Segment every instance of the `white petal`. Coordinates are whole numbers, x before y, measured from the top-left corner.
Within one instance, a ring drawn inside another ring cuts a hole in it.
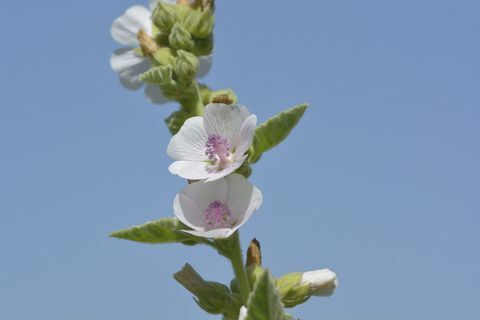
[[[210,104],[205,107],[204,124],[207,134],[218,134],[228,139],[231,144],[237,135],[242,125],[249,115],[248,110],[244,107],[240,107],[235,105],[215,104]]]
[[[121,16],[116,19],[113,23],[111,29],[111,34],[114,40],[122,44],[134,47],[138,45],[137,33],[142,29],[149,35],[153,34],[152,33],[152,29],[151,12],[146,8],[142,6],[136,5],[131,7]]]
[[[232,217],[235,221],[235,225],[243,220],[243,217],[247,211],[248,207],[249,207],[251,198],[252,198],[253,186],[246,178],[241,175],[233,173],[225,178],[227,182],[228,187],[227,204],[231,211]]]
[[[302,284],[307,284],[311,286],[312,293],[310,294],[317,296],[328,296],[332,295],[338,284],[336,277],[336,274],[332,271],[328,269],[320,269],[322,270],[317,270],[303,273],[301,281]]]
[[[214,229],[207,231],[204,232],[192,230],[183,230],[184,232],[197,236],[207,238],[219,239],[226,238],[233,234],[233,233],[232,229],[224,228],[220,228],[222,229]]]
[[[145,95],[150,103],[157,104],[165,104],[171,101],[166,97],[165,96],[159,86],[154,84],[146,84],[145,89]]]
[[[175,216],[183,223],[193,229],[199,231],[205,231],[206,225],[205,215],[200,210],[196,204],[187,196],[183,194],[178,194],[175,198],[173,207]]]
[[[246,211],[243,216],[241,221],[238,222],[238,225],[235,226],[237,229],[244,225],[255,211],[260,207],[263,201],[263,196],[261,192],[257,187],[253,186],[252,194],[251,196],[249,205]]]
[[[239,159],[238,159],[227,167],[210,175],[206,181],[204,182],[212,182],[224,177],[225,177],[237,170],[242,164],[243,163],[247,156],[246,155]]]
[[[239,157],[244,155],[250,147],[253,141],[254,136],[256,127],[257,119],[256,115],[250,115],[245,121],[242,126],[236,138],[233,143],[234,147],[236,147],[235,152],[235,156]]]
[[[209,56],[202,56],[198,57],[199,61],[199,66],[198,77],[201,78],[207,75],[210,70],[212,66],[213,60],[213,56],[211,55],[207,55]]]
[[[187,186],[183,189],[181,193],[191,199],[195,205],[199,208],[202,213],[204,213],[208,206],[214,201],[219,201],[225,204],[227,203],[228,185],[226,179],[221,179],[211,183],[205,183],[202,181],[192,183]]]
[[[172,158],[176,160],[201,161],[204,168],[207,164],[203,161],[208,161],[208,158],[205,154],[205,145],[208,138],[204,128],[203,122],[204,122],[203,118],[198,116],[187,119],[177,134],[172,137],[167,148],[167,154]]]
[[[239,316],[238,320],[245,320],[247,316],[247,307],[246,309],[243,305],[240,310]]]
[[[212,174],[207,171],[205,163],[197,161],[175,161],[170,165],[168,169],[171,173],[179,176],[185,179],[192,180],[200,180],[208,178]]]
[[[111,57],[110,62],[112,69],[119,74],[122,85],[129,89],[134,90],[138,90],[143,84],[139,77],[142,73],[148,70],[150,66],[149,60],[143,57],[139,57],[132,49],[124,49],[118,49],[114,51]]]

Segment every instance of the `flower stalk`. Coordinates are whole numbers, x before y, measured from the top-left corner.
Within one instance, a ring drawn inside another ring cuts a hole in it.
[[[249,295],[251,290],[247,274],[243,260],[239,235],[238,231],[232,235],[231,240],[231,254],[229,258],[231,262],[235,275],[239,289],[243,304],[246,305],[248,300]]]

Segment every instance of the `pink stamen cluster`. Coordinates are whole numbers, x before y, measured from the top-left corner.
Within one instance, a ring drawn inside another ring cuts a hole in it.
[[[227,138],[225,138],[217,134],[210,134],[206,143],[206,148],[205,153],[208,157],[210,161],[216,161],[223,162],[229,158],[230,154],[230,144]]]
[[[228,206],[217,200],[212,202],[211,202],[205,212],[206,221],[208,226],[212,228],[225,228],[230,227],[231,212]]]

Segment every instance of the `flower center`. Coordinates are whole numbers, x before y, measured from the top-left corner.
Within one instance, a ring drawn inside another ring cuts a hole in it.
[[[217,134],[210,134],[206,143],[206,148],[205,153],[208,157],[209,160],[223,167],[227,165],[230,161],[230,144],[227,138],[225,138]]]
[[[231,212],[228,206],[217,200],[212,202],[211,202],[205,211],[205,214],[207,225],[212,228],[226,228],[231,226],[230,221],[231,216]]]

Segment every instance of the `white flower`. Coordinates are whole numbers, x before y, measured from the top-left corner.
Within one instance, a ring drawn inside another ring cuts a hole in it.
[[[328,269],[322,269],[320,270],[312,271],[303,273],[301,280],[301,285],[310,285],[311,289],[311,295],[318,296],[331,296],[338,285],[336,274],[332,271]]]
[[[246,309],[243,305],[240,310],[240,312],[238,320],[245,320],[247,315],[247,307]]]
[[[128,47],[116,49],[111,56],[110,62],[112,69],[119,74],[121,84],[128,89],[133,90],[139,90],[144,84],[140,79],[140,75],[150,68],[150,59],[139,54],[135,49],[139,47],[139,43],[137,37],[138,31],[143,30],[150,37],[155,36],[151,16],[152,12],[155,7],[158,0],[149,0],[149,8],[139,5],[135,5],[127,9],[125,13],[114,21],[111,28],[111,34],[114,40]],[[168,99],[162,93],[158,85],[152,84],[146,84],[145,89],[145,94],[148,100],[152,103],[160,104],[167,103]],[[199,57],[200,67],[198,74],[199,77],[205,76],[210,69],[212,62],[212,55]],[[159,0],[164,3],[173,4],[177,1],[171,0]]]
[[[238,174],[233,174],[226,177],[209,183],[197,182],[190,184],[179,194],[175,198],[173,207],[175,216],[183,223],[194,230],[183,230],[193,235],[208,238],[226,238],[230,236],[248,220],[255,210],[259,208],[262,202],[263,198],[262,194],[259,189],[249,183],[246,178]]]
[[[167,149],[168,155],[176,161],[169,167],[170,172],[186,179],[193,180],[206,179],[206,182],[213,181],[228,175],[240,167],[246,158],[246,154],[253,140],[257,119],[255,115],[250,115],[246,107],[241,107],[233,105],[217,104],[208,104],[205,109],[204,117],[194,117],[187,119],[177,134],[172,137]]]

